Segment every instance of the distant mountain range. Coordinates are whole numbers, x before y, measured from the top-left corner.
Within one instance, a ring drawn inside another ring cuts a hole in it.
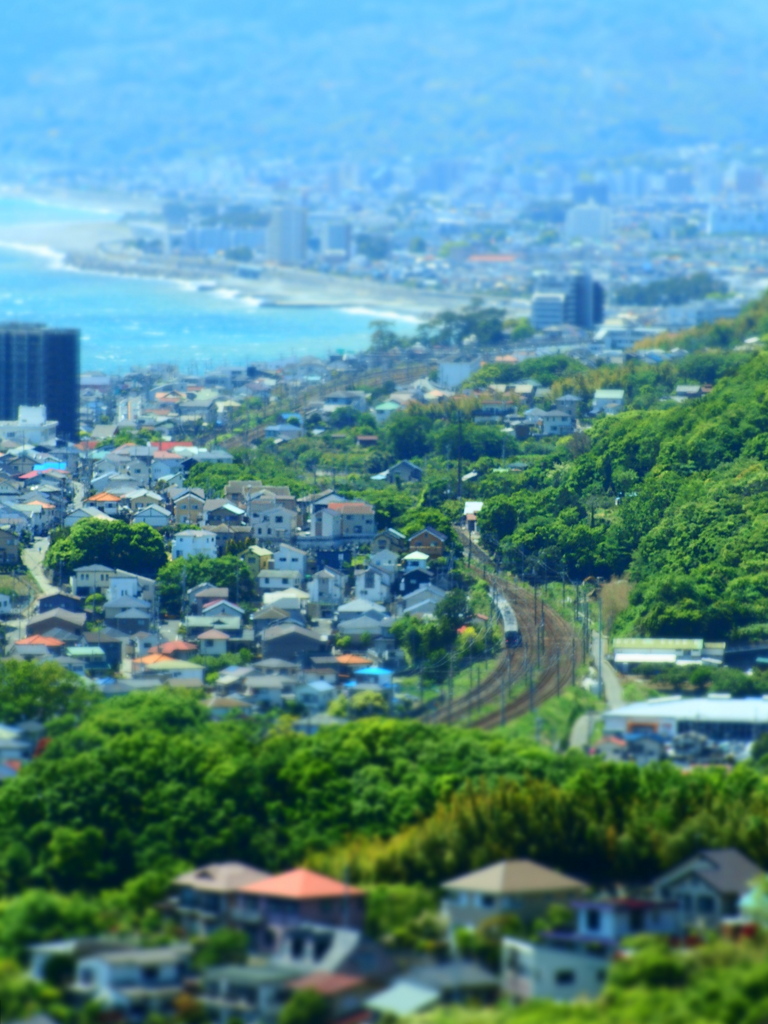
[[[468,154],[493,146],[513,161],[522,153],[628,153],[650,146],[686,141],[757,142],[763,137],[768,66],[768,6],[755,0],[682,0],[667,4],[654,0],[266,0],[4,0],[0,38],[0,159],[18,157],[97,165],[152,166],[190,156],[209,158],[219,155],[387,158],[400,153],[420,158]]]

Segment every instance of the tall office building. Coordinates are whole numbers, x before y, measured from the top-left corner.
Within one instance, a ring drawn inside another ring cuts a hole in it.
[[[306,259],[307,230],[306,213],[302,207],[278,206],[273,209],[270,222],[267,229],[266,246],[266,258],[282,265],[301,265]]]
[[[79,434],[79,401],[80,335],[78,330],[49,328],[39,324],[9,323],[0,325],[0,420],[16,420],[20,406],[45,406],[49,420],[59,421],[58,435],[66,440],[77,441]]]
[[[604,311],[605,295],[603,286],[598,282],[594,281],[590,274],[586,273],[572,275],[569,283],[565,311],[565,322],[590,330],[604,321]]]
[[[604,321],[605,292],[603,286],[587,273],[571,274],[562,290],[537,290],[532,297],[531,308],[531,324],[538,330],[559,325],[565,323],[574,325],[589,331]]]

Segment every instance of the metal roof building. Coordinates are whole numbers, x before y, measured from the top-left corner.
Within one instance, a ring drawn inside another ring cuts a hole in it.
[[[728,694],[714,694],[701,698],[687,698],[676,696],[657,698],[612,709],[602,714],[606,734],[619,734],[651,732],[670,739],[682,733],[697,732],[716,740],[751,740],[768,730],[768,697],[733,698]]]

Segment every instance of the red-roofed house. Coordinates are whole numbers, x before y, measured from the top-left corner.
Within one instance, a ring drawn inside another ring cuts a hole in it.
[[[365,502],[346,501],[330,503],[326,506],[318,509],[312,516],[312,536],[330,539],[349,539],[364,543],[372,541],[376,535],[375,510],[373,506]]]
[[[14,641],[14,653],[25,660],[30,660],[38,657],[51,655],[56,656],[63,654],[66,646],[63,640],[37,634]]]
[[[299,868],[247,885],[242,888],[232,917],[247,929],[251,937],[252,949],[263,952],[273,949],[277,940],[285,929],[304,924],[314,924],[363,929],[365,906],[365,891],[305,868]]]
[[[197,653],[197,645],[183,640],[167,641],[157,646],[151,647],[147,654],[157,654],[164,655],[168,657],[184,657]]]
[[[92,505],[108,515],[112,515],[117,512],[120,501],[120,497],[106,492],[102,492],[88,499],[86,505]]]

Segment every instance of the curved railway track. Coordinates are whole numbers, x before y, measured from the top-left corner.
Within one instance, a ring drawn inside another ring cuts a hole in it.
[[[474,728],[492,728],[525,714],[560,692],[563,686],[569,685],[574,676],[575,667],[584,657],[580,636],[569,623],[528,589],[515,586],[493,572],[493,564],[486,554],[473,545],[473,556],[483,565],[485,578],[506,594],[517,616],[522,643],[520,647],[502,652],[494,669],[475,687],[457,699],[431,709],[422,717],[425,722],[438,723],[465,724]],[[489,705],[493,707],[484,714],[480,710]],[[524,682],[525,693],[518,692]]]

